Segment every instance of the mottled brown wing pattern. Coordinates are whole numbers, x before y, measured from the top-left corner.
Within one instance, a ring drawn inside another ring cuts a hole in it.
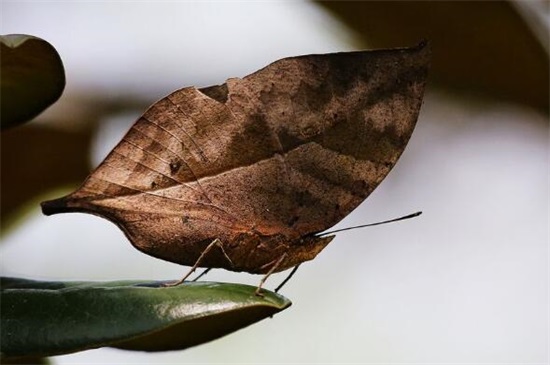
[[[225,84],[202,89],[190,87],[179,90],[153,104],[135,124],[123,139],[77,191],[65,198],[44,204],[46,214],[61,211],[82,211],[106,217],[122,228],[135,246],[146,253],[171,261],[192,265],[210,241],[218,239],[224,244],[232,262],[215,253],[201,265],[254,272],[266,272],[264,267],[292,247],[301,252],[310,249],[311,253],[297,256],[282,265],[288,267],[315,256],[329,241],[316,242],[312,235],[333,226],[359,205],[387,175],[403,151],[411,135],[418,116],[427,75],[429,50],[422,45],[415,48],[302,56],[280,60],[242,79],[229,79]]]

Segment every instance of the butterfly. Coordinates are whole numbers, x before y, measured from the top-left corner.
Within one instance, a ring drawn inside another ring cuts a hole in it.
[[[224,84],[203,88],[187,87],[176,91],[153,104],[135,123],[118,144],[76,191],[64,197],[42,203],[43,213],[82,212],[101,216],[116,224],[138,250],[161,259],[194,267],[220,268],[259,274],[282,271],[312,259],[331,242],[335,235],[319,235],[340,221],[365,200],[388,174],[404,150],[416,124],[423,97],[429,65],[430,49],[423,43],[415,47],[407,48],[300,56],[281,59],[243,78],[230,78]]]

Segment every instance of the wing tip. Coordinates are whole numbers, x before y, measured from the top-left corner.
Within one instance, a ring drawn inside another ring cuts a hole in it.
[[[44,215],[49,216],[54,214],[72,212],[76,211],[75,207],[69,206],[70,199],[67,196],[55,199],[46,201],[40,203],[42,212]]]

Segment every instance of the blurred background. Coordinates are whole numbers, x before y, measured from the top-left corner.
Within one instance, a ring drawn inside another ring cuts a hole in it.
[[[150,354],[111,349],[98,349],[54,358],[54,364],[93,363],[466,363],[518,363],[541,364],[549,362],[549,43],[550,14],[548,1],[434,2],[315,2],[287,1],[159,2],[1,1],[1,34],[24,33],[41,37],[56,47],[66,67],[67,86],[61,99],[28,125],[1,133],[1,275],[39,279],[68,280],[179,279],[188,269],[138,253],[112,223],[90,215],[76,214],[42,217],[38,202],[72,192],[111,149],[146,107],[179,87],[221,84],[226,78],[244,76],[280,58],[294,55],[416,45],[422,39],[431,40],[433,59],[427,93],[415,132],[399,163],[375,192],[337,227],[342,227],[393,218],[421,209],[425,214],[409,221],[341,233],[315,260],[303,266],[281,292],[293,301],[293,306],[275,317],[208,344],[180,352]],[[207,280],[257,284],[261,277],[218,270],[207,275]],[[287,274],[281,273],[269,279],[267,287],[273,289]]]

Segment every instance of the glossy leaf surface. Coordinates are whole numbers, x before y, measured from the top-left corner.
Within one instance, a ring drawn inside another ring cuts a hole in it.
[[[290,301],[280,295],[264,290],[264,297],[255,295],[255,287],[245,285],[205,282],[193,282],[174,287],[163,287],[161,282],[126,281],[114,282],[44,282],[3,277],[1,293],[1,349],[3,357],[48,356],[63,354],[99,347],[110,346],[132,350],[157,351],[185,349],[220,337],[268,317],[290,306]]]

